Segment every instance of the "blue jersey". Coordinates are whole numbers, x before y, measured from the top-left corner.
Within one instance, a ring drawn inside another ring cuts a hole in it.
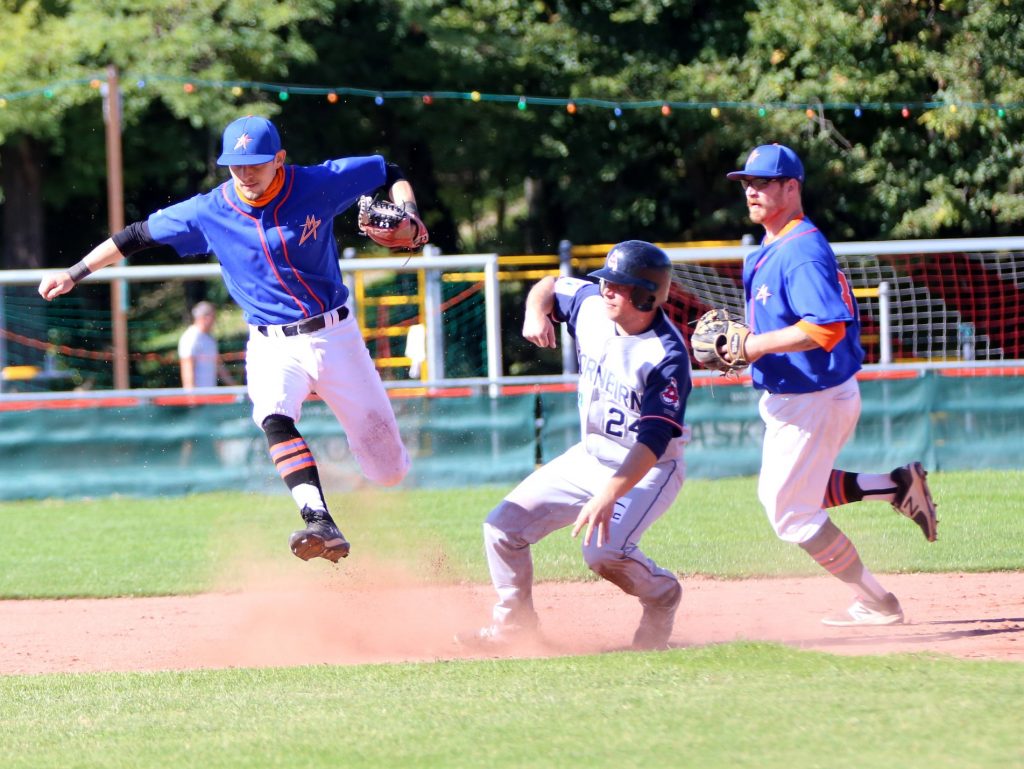
[[[338,248],[333,234],[333,220],[365,194],[371,194],[386,183],[385,159],[377,155],[330,160],[318,166],[283,166],[284,178],[280,192],[265,206],[255,208],[238,196],[231,179],[213,190],[155,212],[148,219],[150,234],[157,242],[174,247],[181,256],[214,252],[222,267],[224,281],[231,296],[243,310],[249,323],[257,325],[281,325],[317,315],[344,305],[348,292],[341,279]]]
[[[819,347],[809,351],[767,354],[750,365],[754,387],[776,393],[801,393],[822,390],[844,383],[860,369],[864,356],[860,341],[859,314],[854,296],[829,244],[820,231],[808,219],[801,219],[772,243],[762,246],[745,257],[743,273],[747,322],[756,334],[785,328],[803,320],[816,325],[824,325],[841,322],[846,324],[845,335],[830,352]]]
[[[684,425],[685,404],[692,387],[689,356],[680,332],[659,309],[652,327],[640,334],[625,336],[619,334],[613,321],[609,318],[596,283],[572,278],[558,278],[555,284],[553,319],[567,324],[576,341],[579,361],[578,402],[581,424],[581,439],[588,453],[607,463],[620,464],[635,443],[644,423],[651,419],[669,427],[672,436],[659,461],[681,458],[687,434]]]

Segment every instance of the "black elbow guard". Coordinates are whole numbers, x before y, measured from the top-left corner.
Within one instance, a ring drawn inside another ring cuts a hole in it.
[[[147,221],[133,223],[110,237],[123,256],[129,256],[137,252],[160,245],[152,238]]]
[[[397,182],[405,180],[406,178],[400,167],[393,163],[388,162],[386,165],[386,181],[385,183],[388,189]]]

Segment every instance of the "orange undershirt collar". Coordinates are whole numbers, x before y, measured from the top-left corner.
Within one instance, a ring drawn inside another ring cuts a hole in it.
[[[786,224],[774,237],[766,238],[765,243],[767,245],[785,236],[795,228],[798,224],[802,222],[804,218],[803,214],[800,214]]]
[[[243,196],[236,181],[235,185],[235,190],[240,200],[254,207],[261,207],[267,205],[282,189],[284,182],[284,171],[282,166],[277,171],[272,181],[263,195],[256,199],[250,200]]]

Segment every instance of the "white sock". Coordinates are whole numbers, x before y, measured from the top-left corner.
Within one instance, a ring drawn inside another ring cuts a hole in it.
[[[311,484],[300,484],[291,489],[292,496],[301,511],[303,509],[307,507],[313,510],[326,511],[327,509],[320,490],[315,486]]]
[[[857,473],[857,483],[863,493],[864,501],[883,501],[892,503],[895,498],[897,487],[890,474],[879,474]]]
[[[873,574],[864,566],[858,587],[860,587],[865,598],[875,601],[881,601],[888,593]]]

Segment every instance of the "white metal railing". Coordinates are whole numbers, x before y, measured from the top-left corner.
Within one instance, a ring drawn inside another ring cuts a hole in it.
[[[484,268],[485,326],[487,349],[487,381],[492,383],[492,390],[496,393],[496,384],[502,375],[500,292],[498,278],[498,254],[441,255],[435,248],[427,247],[422,256],[342,259],[338,262],[343,273],[377,270],[407,272],[423,270],[429,284],[437,289],[426,291],[427,357],[428,371],[443,371],[443,334],[439,323],[431,321],[441,318],[441,302],[440,279],[443,270],[460,271]],[[214,279],[222,276],[219,263],[183,264],[109,267],[87,276],[83,282],[112,283],[123,280],[130,282],[158,282],[174,280]],[[0,286],[36,286],[53,269],[0,270]],[[0,370],[6,363],[4,338],[0,333]],[[0,293],[0,331],[4,320],[2,291]]]
[[[854,241],[830,243],[836,256],[963,253],[1024,251],[1024,237],[1009,236],[1001,237],[958,239],[932,239],[889,241]],[[753,245],[691,248],[687,247],[667,248],[666,252],[673,261],[732,261],[742,257],[759,246]]]
[[[365,270],[406,271],[423,270],[428,282],[426,294],[427,372],[443,372],[443,330],[437,321],[441,316],[440,272],[484,268],[487,368],[486,377],[456,379],[432,376],[430,381],[386,383],[389,388],[412,387],[434,388],[456,386],[485,387],[492,395],[509,382],[527,383],[547,381],[544,377],[505,377],[502,373],[500,302],[497,254],[442,255],[434,247],[427,247],[422,255],[373,258],[342,258],[339,263],[343,274]],[[833,243],[832,248],[838,256],[1004,252],[1024,252],[1024,237],[994,237],[990,238],[892,241],[868,241]],[[203,264],[180,264],[110,267],[86,277],[84,282],[111,283],[118,281],[145,282],[220,278],[220,264],[212,262]],[[876,368],[928,369],[949,366],[949,362],[892,364],[891,287],[884,281],[879,285],[880,361]],[[666,248],[666,252],[674,262],[707,261],[735,261],[751,251],[755,246]],[[52,269],[0,270],[0,286],[36,286]],[[956,365],[967,367],[1010,365],[1014,362],[980,361],[960,361]],[[6,362],[4,337],[0,333],[0,367]],[[567,365],[566,373],[551,381],[571,381],[574,375]],[[560,248],[564,272],[569,245],[565,243]],[[4,320],[3,295],[0,291],[0,325]],[[116,391],[108,390],[96,395],[107,397]],[[20,397],[10,393],[0,395],[4,399]],[[217,392],[230,392],[230,388],[217,388]],[[40,394],[24,394],[29,398],[39,398]],[[93,397],[76,392],[73,397]],[[697,377],[705,376],[707,372],[694,372]],[[570,355],[564,359],[572,363]]]

